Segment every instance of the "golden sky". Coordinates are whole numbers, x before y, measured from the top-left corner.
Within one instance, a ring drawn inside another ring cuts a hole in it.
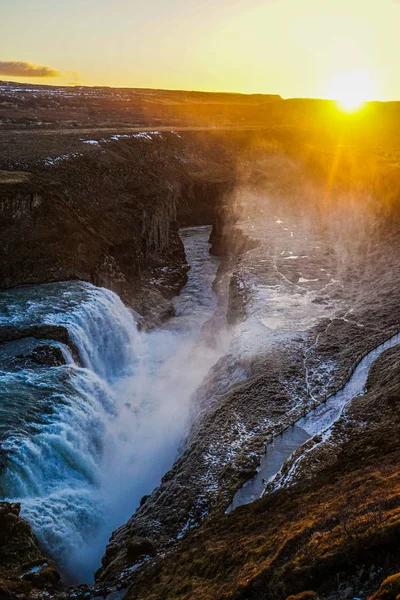
[[[277,93],[285,97],[334,97],[339,86],[362,86],[365,99],[400,99],[400,0],[117,0],[1,0],[0,79],[58,84],[79,82],[85,85],[101,85],[257,93]],[[50,72],[33,70],[30,65],[20,66],[15,63],[27,61],[42,67],[50,67]]]

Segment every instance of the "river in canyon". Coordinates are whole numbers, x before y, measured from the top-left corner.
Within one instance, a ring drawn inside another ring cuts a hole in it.
[[[149,332],[138,331],[133,314],[113,292],[81,281],[63,282],[17,288],[2,293],[0,300],[0,325],[12,325],[23,328],[31,325],[52,324],[65,326],[79,352],[80,364],[74,359],[70,350],[60,343],[30,338],[2,345],[0,356],[0,491],[3,499],[22,503],[21,514],[30,522],[44,549],[56,562],[66,583],[91,582],[112,531],[127,520],[136,509],[143,495],[150,493],[173,463],[190,420],[192,395],[223,350],[202,347],[201,328],[216,308],[216,299],[211,287],[220,261],[209,254],[210,227],[185,228],[180,232],[190,269],[186,286],[174,300],[176,314],[164,326]],[[22,364],[14,358],[28,355],[44,345],[57,347],[67,363],[57,366]]]

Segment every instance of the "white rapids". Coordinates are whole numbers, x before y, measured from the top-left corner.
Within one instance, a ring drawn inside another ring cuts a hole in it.
[[[139,332],[131,312],[112,291],[77,281],[25,287],[3,292],[0,298],[0,325],[26,326],[47,323],[65,325],[80,354],[83,366],[77,366],[65,346],[63,352],[68,364],[61,366],[0,370],[0,493],[4,499],[21,502],[23,516],[28,519],[45,550],[55,559],[67,582],[91,581],[112,530],[126,521],[138,505],[142,495],[151,492],[174,461],[188,424],[191,396],[222,351],[204,350],[198,342],[201,327],[215,309],[216,301],[211,287],[219,261],[209,255],[210,226],[184,229],[181,233],[190,267],[188,283],[174,302],[177,314],[165,326],[149,333]]]

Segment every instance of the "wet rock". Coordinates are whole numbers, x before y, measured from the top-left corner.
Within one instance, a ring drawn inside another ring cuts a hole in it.
[[[44,588],[57,586],[60,581],[60,576],[55,566],[51,561],[36,560],[24,564],[21,568],[21,573],[20,578],[31,583],[33,587],[39,588]]]
[[[39,346],[33,350],[31,354],[25,355],[16,355],[16,358],[24,361],[33,363],[37,365],[49,367],[54,366],[60,366],[66,364],[65,359],[60,348],[52,346],[42,345],[44,346]]]
[[[28,522],[20,517],[20,504],[3,502],[0,505],[0,589],[6,598],[14,598],[16,594],[25,594],[23,598],[28,598],[31,589],[58,589],[60,576],[53,562],[44,556]]]
[[[150,496],[150,494],[147,494],[143,496],[142,497],[140,501],[140,506],[143,506],[144,504]]]
[[[45,324],[26,327],[6,326],[0,326],[0,344],[17,341],[26,338],[34,338],[42,340],[52,340],[57,341],[65,345],[69,348],[74,359],[79,364],[81,362],[78,349],[72,340],[66,327],[58,325],[50,325]],[[57,355],[60,361],[60,355],[53,352],[54,348],[50,351],[44,349],[50,347],[46,346],[37,354],[32,353],[33,359],[37,362],[46,360],[45,356],[52,354],[53,358]],[[65,363],[61,353],[63,364]],[[39,364],[45,364],[43,361]]]
[[[77,600],[88,600],[88,599],[93,597],[93,590],[86,584],[83,584],[69,588],[69,592],[68,597],[72,600],[72,599]]]
[[[154,556],[156,553],[156,546],[150,539],[144,538],[138,536],[134,536],[128,541],[127,546],[127,558],[130,564],[134,564],[140,559],[146,556]]]

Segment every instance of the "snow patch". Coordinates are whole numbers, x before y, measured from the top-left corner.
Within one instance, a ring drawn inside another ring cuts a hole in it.
[[[47,166],[55,166],[59,164],[64,161],[81,156],[83,156],[83,154],[79,152],[75,152],[73,153],[65,154],[57,157],[51,158],[53,157],[49,157],[44,160],[44,164]]]
[[[308,279],[301,277],[300,277],[298,281],[298,283],[302,283],[315,282],[319,281],[319,279]]]
[[[21,579],[28,575],[34,574],[40,572],[40,571],[48,566],[48,564],[49,563],[45,562],[39,565],[35,566],[34,566],[30,569],[21,575],[20,578]]]

